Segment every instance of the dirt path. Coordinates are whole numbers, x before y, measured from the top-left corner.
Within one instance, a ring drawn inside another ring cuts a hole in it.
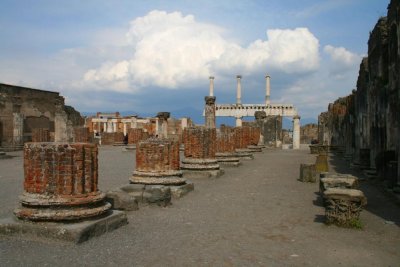
[[[400,266],[400,208],[392,203],[378,190],[371,187],[364,181],[363,188],[368,192],[369,202],[368,209],[362,213],[363,230],[344,229],[325,225],[321,222],[325,211],[318,200],[317,184],[307,184],[297,181],[300,163],[312,163],[315,157],[306,151],[278,150],[257,154],[254,161],[245,161],[241,167],[226,169],[225,175],[217,179],[195,180],[195,191],[180,200],[174,200],[172,205],[166,208],[152,207],[143,207],[138,211],[128,213],[129,224],[117,230],[79,245],[0,237],[0,266],[45,265],[70,266],[74,265],[95,266],[309,266]],[[100,188],[107,190],[126,183],[133,168],[134,153],[111,147],[100,149]],[[11,172],[21,175],[21,170],[0,160],[0,198],[3,203],[14,203],[23,177],[12,177]],[[333,168],[344,170],[344,163],[336,160],[331,162]],[[12,208],[1,207],[1,216],[5,217]]]

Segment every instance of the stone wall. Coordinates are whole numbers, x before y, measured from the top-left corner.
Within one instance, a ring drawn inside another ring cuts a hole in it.
[[[307,124],[303,126],[301,126],[300,131],[300,142],[303,144],[312,144],[310,143],[314,140],[318,140],[318,125],[316,124],[310,123],[312,124]]]
[[[132,128],[128,130],[128,144],[136,144],[141,141],[146,139],[149,138],[149,134],[142,129],[140,128]]]
[[[105,132],[101,133],[101,144],[104,145],[112,145],[116,143],[123,143],[124,141],[124,135],[122,132],[118,132],[110,133]]]
[[[45,128],[33,128],[32,131],[32,142],[50,142],[50,134],[49,129]]]
[[[65,141],[72,141],[73,135],[72,126],[83,125],[83,120],[79,113],[69,106],[65,106],[63,97],[56,92],[47,91],[5,84],[0,84],[0,140],[0,144],[4,149],[9,150],[22,149],[23,143],[32,141],[32,130],[36,128],[45,128],[49,129],[50,135],[52,140],[60,142]]]
[[[90,131],[89,127],[75,127],[74,130],[74,142],[80,142],[89,143],[93,142],[93,133],[91,132]]]
[[[378,176],[385,180],[390,187],[400,182],[398,169],[393,175],[393,168],[400,168],[394,163],[399,160],[400,138],[399,128],[400,120],[400,29],[400,1],[392,0],[389,5],[387,17],[380,18],[371,32],[368,44],[368,56],[361,61],[357,83],[357,87],[349,96],[340,98],[328,106],[328,111],[320,114],[319,118],[318,133],[320,143],[342,147],[355,165],[359,165],[377,170]]]

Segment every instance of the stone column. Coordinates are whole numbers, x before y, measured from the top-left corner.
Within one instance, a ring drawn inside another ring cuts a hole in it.
[[[101,122],[97,122],[98,133],[102,132],[101,131]]]
[[[260,136],[259,145],[264,147],[265,146],[264,131],[264,121],[267,117],[266,112],[264,111],[256,111],[254,115],[255,115],[256,124],[257,124],[260,129]]]
[[[104,122],[103,125],[103,132],[107,132],[107,122]]]
[[[97,159],[98,151],[97,146],[93,144],[81,143],[26,143],[24,149],[24,171],[25,175],[24,184],[24,192],[20,198],[21,207],[14,211],[15,215],[20,219],[36,221],[68,221],[85,219],[106,213],[111,207],[110,203],[105,202],[105,195],[98,190],[98,163]]]
[[[208,128],[216,128],[215,104],[216,98],[215,96],[206,96],[205,99],[205,127]]]
[[[117,128],[118,122],[113,122],[113,132],[117,132]]]
[[[235,129],[226,127],[225,129],[217,133],[216,148],[216,157],[218,161],[219,164],[222,164],[236,167],[240,165],[240,160],[235,149],[235,135],[234,130]]]
[[[161,124],[161,128],[160,126],[158,130],[158,135],[159,137],[168,138],[168,118],[170,117],[170,113],[168,112],[159,112],[157,113],[157,117],[159,120],[159,124]]]
[[[63,112],[56,112],[55,117],[55,142],[66,142],[68,141],[67,130],[67,115]]]
[[[242,117],[240,116],[238,116],[237,115],[236,120],[235,126],[237,127],[241,127],[242,125]]]
[[[113,131],[113,126],[111,121],[107,121],[107,133],[112,133]]]
[[[23,114],[19,113],[13,113],[13,147],[16,148],[23,146],[23,124],[24,118]]]
[[[265,104],[268,105],[270,104],[270,76],[267,74],[265,78],[266,80],[266,89]]]
[[[123,129],[124,137],[127,133],[127,125],[124,121],[123,123]]]
[[[297,115],[293,117],[293,149],[299,149],[300,147],[300,116]]]
[[[210,81],[209,94],[209,96],[214,96],[214,77],[212,76],[209,77]]]
[[[241,105],[241,80],[242,76],[241,75],[237,75],[236,77],[237,79],[237,99],[236,103],[237,105]]]

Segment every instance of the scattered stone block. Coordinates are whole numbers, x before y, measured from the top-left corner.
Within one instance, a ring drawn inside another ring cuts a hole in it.
[[[362,191],[354,189],[330,188],[325,190],[323,195],[325,204],[325,209],[326,223],[330,224],[334,224],[340,226],[348,227],[352,227],[354,223],[358,221],[360,213],[365,205],[367,204],[367,199],[364,195]]]
[[[327,172],[329,171],[328,158],[327,154],[319,154],[318,156],[317,154],[315,166],[316,172],[320,173],[323,172]]]
[[[175,186],[170,186],[171,192],[172,197],[175,198],[180,198],[192,191],[194,190],[194,183],[189,181],[186,181],[186,184]]]
[[[314,164],[301,164],[300,167],[300,176],[299,180],[303,182],[308,182],[315,183],[317,179],[317,175],[316,171],[315,166]]]
[[[113,209],[130,211],[137,210],[139,209],[138,204],[138,202],[135,196],[124,191],[120,190],[115,190],[117,191],[111,191],[107,192],[106,196],[106,200],[111,204]]]

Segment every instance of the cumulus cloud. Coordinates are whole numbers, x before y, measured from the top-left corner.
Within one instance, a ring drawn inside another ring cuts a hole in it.
[[[355,64],[359,64],[360,60],[361,60],[361,56],[358,55],[351,52],[347,50],[343,47],[334,47],[330,45],[326,45],[324,48],[324,52],[330,55],[331,59],[336,63],[343,64],[341,65],[347,66],[351,66]]]
[[[324,52],[329,55],[330,60],[335,64],[330,64],[329,71],[332,76],[337,79],[343,79],[347,76],[351,75],[356,77],[357,70],[362,58],[362,56],[349,51],[343,47],[335,47],[327,44],[324,48]]]
[[[224,30],[216,26],[196,21],[193,15],[185,16],[179,12],[152,11],[145,16],[137,18],[130,23],[130,28],[126,36],[128,44],[131,46],[132,52],[130,57],[122,60],[109,60],[98,67],[87,71],[84,75],[84,83],[99,88],[130,92],[153,86],[172,89],[182,87],[187,88],[211,74],[216,75],[225,73],[232,70],[236,70],[248,73],[255,72],[264,72],[272,70],[278,70],[288,73],[303,73],[317,70],[319,66],[319,41],[307,28],[285,29],[271,29],[266,32],[266,40],[257,40],[251,43],[246,48],[224,38]]]

